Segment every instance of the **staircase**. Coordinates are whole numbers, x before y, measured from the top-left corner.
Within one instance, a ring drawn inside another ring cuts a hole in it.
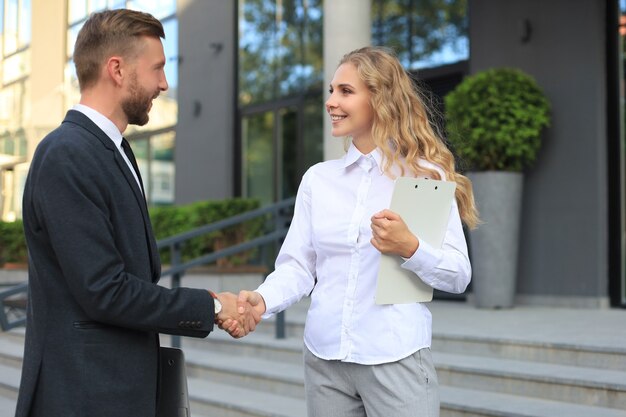
[[[463,303],[439,301],[431,304],[434,320],[433,355],[441,384],[442,417],[479,416],[518,417],[626,417],[626,310],[564,310],[530,307],[501,311],[475,309]],[[274,339],[274,325],[272,320],[263,321],[254,333],[243,339],[235,340],[218,330],[205,339],[183,338],[182,343],[186,356],[192,417],[306,417],[303,383],[302,334],[308,299],[286,311],[287,339]],[[20,373],[24,329],[0,333],[0,417],[13,415]],[[170,339],[162,335],[162,343],[166,345]]]

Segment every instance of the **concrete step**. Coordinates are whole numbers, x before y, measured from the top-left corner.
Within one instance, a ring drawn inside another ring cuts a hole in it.
[[[436,327],[433,331],[432,347],[434,352],[443,352],[486,357],[495,357],[518,360],[566,365],[604,369],[626,371],[626,346],[621,348],[568,343],[559,343],[542,341],[522,340],[509,338],[478,336],[463,334],[453,334],[438,332]]]
[[[560,341],[546,340],[538,335],[534,338],[519,334],[515,337],[503,337],[497,332],[492,332],[488,335],[475,335],[470,332],[456,333],[450,332],[447,326],[439,326],[436,319],[433,330],[432,348],[434,352],[440,352],[491,357],[594,368],[626,371],[626,346],[620,344],[608,346],[583,343],[571,343]],[[285,312],[286,331],[287,338],[301,339],[303,334],[306,315],[310,301],[306,298],[292,306]],[[271,339],[275,334],[275,316],[261,322],[254,333],[243,340],[261,334],[268,335]],[[442,308],[455,303],[443,302],[435,302],[428,307],[436,314],[440,313]],[[220,332],[216,332],[209,337],[213,337]]]
[[[302,363],[302,355],[303,341],[302,337],[289,337],[285,339],[276,339],[272,334],[255,332],[241,339],[233,339],[223,331],[217,329],[206,338],[202,339],[185,337],[181,339],[181,345],[184,350],[188,348],[217,353],[227,353],[237,357],[248,357],[271,360],[279,362],[297,364]],[[161,336],[162,344],[170,344],[170,338],[166,336]]]
[[[221,383],[217,381],[210,381],[193,378],[189,378],[188,387],[189,385],[190,406],[193,413],[210,416],[231,417],[306,417],[306,405],[304,399],[300,399],[291,397],[263,392],[253,389],[238,387]]]
[[[483,390],[489,392],[544,399],[567,404],[577,404],[605,408],[626,409],[626,373],[618,371],[499,359],[477,356],[459,355],[435,352],[434,358],[441,385],[450,388],[470,388]],[[219,380],[239,386],[256,388],[261,391],[286,393],[301,398],[303,394],[303,380],[302,359],[297,363],[288,363],[241,357],[236,349],[229,352],[213,353],[207,345],[208,350],[189,349],[188,361],[191,376],[207,375],[211,381]],[[240,342],[244,342],[246,338],[231,342],[231,346],[236,346]],[[296,353],[301,356],[301,344]]]
[[[28,277],[28,273],[27,269],[12,269],[0,268],[0,290],[4,288],[10,288],[10,287],[27,281]]]
[[[0,415],[2,416],[11,417],[15,415],[16,401],[16,399],[10,398],[4,396],[0,396]]]
[[[23,338],[7,336],[8,337],[0,337],[0,364],[15,367],[13,368],[21,369],[22,360],[24,351],[24,343]],[[0,335],[4,335],[1,332]]]
[[[521,417],[565,416],[570,417],[626,417],[625,387],[626,383],[626,370],[621,369],[625,355],[624,346],[607,337],[607,346],[599,346],[566,337],[552,340],[527,334],[543,316],[533,317],[532,327],[524,328],[507,332],[505,324],[513,312],[505,312],[498,331],[474,330],[469,319],[462,315],[463,310],[442,311],[440,305],[434,316],[449,316],[446,322],[434,325],[433,354],[441,383],[442,417],[474,416]],[[272,320],[263,321],[257,332],[237,341],[218,329],[205,339],[181,338],[187,359],[192,417],[296,417],[305,415],[302,354],[302,330],[309,300],[305,300],[286,311],[286,319],[294,335],[282,340],[275,339]],[[23,349],[24,328],[0,333],[0,416],[12,415],[18,387]],[[170,337],[162,336],[162,344],[168,344]],[[468,322],[458,324],[459,317]]]
[[[626,411],[617,409],[567,403],[485,391],[441,386],[441,417],[568,417],[626,417]]]
[[[291,306],[286,310],[284,311],[285,335],[288,337],[303,338],[306,315],[310,304],[310,300],[308,297],[303,299],[299,302]],[[262,320],[255,331],[255,333],[263,333],[272,335],[276,335],[276,325],[277,315],[272,316],[272,317]]]
[[[15,407],[15,402],[17,398],[17,394],[19,390],[19,386],[21,374],[21,368],[17,368],[9,365],[0,364],[0,398],[10,401],[13,401]],[[10,415],[8,414],[4,414],[0,413],[0,415]]]
[[[217,353],[210,350],[202,350],[186,348],[185,353],[188,377],[243,388],[255,390],[262,393],[268,393],[303,399],[304,395],[304,376],[302,363],[296,364],[273,360],[222,353]]]
[[[523,361],[434,352],[433,356],[441,385],[504,393],[564,402],[569,403],[626,410],[626,372]]]

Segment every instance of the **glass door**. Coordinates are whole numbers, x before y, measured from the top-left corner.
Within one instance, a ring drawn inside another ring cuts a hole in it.
[[[266,111],[249,115],[242,118],[241,126],[242,142],[242,196],[259,199],[262,205],[266,205],[276,201],[275,181],[275,174],[276,156],[274,150],[274,122],[275,116],[274,111]]]
[[[302,176],[311,165],[322,160],[323,156],[322,121],[322,107],[317,99],[299,98],[266,104],[258,108],[250,108],[242,111],[241,122],[241,196],[260,199],[262,205],[267,205],[296,195]]]

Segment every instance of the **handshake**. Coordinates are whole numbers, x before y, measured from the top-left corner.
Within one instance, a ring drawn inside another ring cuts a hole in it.
[[[215,322],[219,328],[226,331],[234,338],[240,338],[255,330],[256,326],[261,320],[261,316],[266,310],[266,306],[262,296],[258,292],[241,290],[238,296],[232,293],[224,292],[215,295],[223,307],[215,317]]]

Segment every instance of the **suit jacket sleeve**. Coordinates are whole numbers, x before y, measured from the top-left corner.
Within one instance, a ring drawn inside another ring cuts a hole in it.
[[[122,244],[133,238],[147,242],[142,218],[137,203],[123,187],[116,187],[110,176],[111,163],[115,167],[115,153],[107,149],[94,154],[88,146],[67,146],[65,141],[59,139],[58,144],[50,146],[39,155],[36,169],[31,170],[33,185],[31,199],[35,216],[32,220],[34,233],[46,233],[50,247],[47,251],[58,263],[70,292],[86,313],[93,320],[114,325],[141,330],[200,337],[208,335],[213,328],[214,315],[213,299],[206,290],[184,288],[168,289],[153,283],[147,253],[147,244],[134,244],[130,250]],[[101,153],[108,159],[104,165]]]

